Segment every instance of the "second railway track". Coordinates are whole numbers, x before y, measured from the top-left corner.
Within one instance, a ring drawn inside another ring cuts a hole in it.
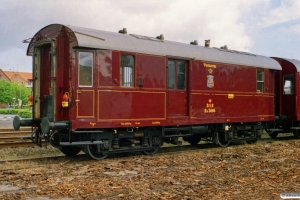
[[[1,129],[0,132],[0,148],[13,147],[28,147],[35,146],[35,144],[29,139],[23,139],[27,137],[27,138],[31,136],[32,130],[31,132],[31,128],[26,128],[28,129],[20,129],[20,131],[15,131],[11,129]]]
[[[0,148],[19,147],[35,147],[36,145],[30,140],[22,140],[22,137],[27,137],[31,135],[31,130],[27,129],[27,130],[18,131],[6,130],[7,131],[0,130]],[[193,145],[184,144],[181,146],[170,145],[165,143],[162,148],[158,153],[170,154],[178,152],[187,151],[201,151],[207,149],[214,148],[212,149],[220,148],[224,147],[218,147],[213,144],[214,143],[202,141],[197,145],[193,146]],[[54,159],[61,158],[59,157],[65,158],[65,155],[45,155],[41,156],[33,157],[29,156],[17,158],[6,158],[0,161],[0,163],[7,162],[27,161],[30,160]],[[276,141],[294,140],[293,135],[291,134],[282,134],[276,139],[272,139],[265,133],[260,141],[259,139],[259,143],[272,143]],[[78,160],[78,155],[81,159],[86,160],[85,156],[83,152],[76,156]],[[115,158],[120,156],[119,154],[113,154],[108,157]],[[47,146],[50,144],[45,142],[44,141],[43,146]],[[128,155],[131,156],[130,152]],[[122,158],[125,155],[121,156]],[[236,144],[231,144],[234,145]],[[247,145],[249,144],[244,144]]]
[[[18,131],[14,131],[13,129],[0,129],[0,148],[13,147],[31,147],[36,145],[28,138],[30,137],[32,133],[32,129],[30,128],[23,128]],[[270,137],[266,135],[268,134],[263,134],[263,136],[261,140],[266,140],[270,139]],[[49,143],[43,141],[42,145],[45,146]],[[281,134],[280,138],[282,139],[288,135],[283,136],[283,134]],[[293,134],[287,134],[290,136]]]

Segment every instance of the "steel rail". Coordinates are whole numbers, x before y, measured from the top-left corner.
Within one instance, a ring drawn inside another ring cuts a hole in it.
[[[0,148],[17,147],[30,147],[37,146],[29,139],[25,139],[23,138],[27,138],[32,135],[31,128],[23,128],[25,129],[20,129],[20,131],[16,131],[12,129],[1,129],[0,134]],[[50,143],[43,141],[42,141],[42,146],[45,146]]]
[[[23,141],[23,139],[18,137],[0,137],[0,144],[4,142],[18,142]]]
[[[16,131],[14,129],[8,128],[0,128],[0,133],[3,132],[13,132],[26,131],[30,131],[33,129],[29,127],[26,128],[20,128],[20,130]]]
[[[31,131],[6,131],[4,132],[5,131],[1,132],[0,131],[0,135],[4,134],[2,135],[8,134],[12,134],[25,133],[31,133]]]
[[[26,141],[22,142],[1,142],[0,144],[0,148],[16,147],[32,147],[37,145],[31,141],[26,142]],[[42,146],[45,146],[51,143],[44,141],[43,141],[42,142]]]
[[[68,156],[62,155],[58,155],[56,156],[49,156],[35,157],[19,158],[12,159],[0,160],[0,163],[9,162],[24,161],[39,160],[47,159],[51,159],[64,158]],[[0,168],[0,171],[5,171],[8,169],[1,170]],[[78,156],[81,155],[80,153]]]
[[[32,133],[30,132],[25,131],[23,132],[0,132],[0,138],[11,137],[26,137],[31,136]]]

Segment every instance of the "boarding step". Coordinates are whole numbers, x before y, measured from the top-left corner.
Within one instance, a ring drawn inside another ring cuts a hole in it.
[[[60,145],[63,146],[69,146],[84,145],[91,145],[104,144],[108,144],[108,141],[82,141],[78,142],[60,142]]]
[[[191,127],[173,127],[169,128],[168,127],[164,128],[165,133],[166,132],[175,131],[191,131],[192,130]]]
[[[192,134],[178,134],[176,135],[165,135],[165,138],[178,137],[186,137],[194,135]]]
[[[282,129],[267,129],[267,131],[277,132],[281,131],[285,131]],[[299,129],[300,129],[300,128],[299,127]]]

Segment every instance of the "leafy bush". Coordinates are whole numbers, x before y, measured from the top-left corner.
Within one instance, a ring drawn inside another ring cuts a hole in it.
[[[27,109],[19,109],[17,113],[21,118],[31,118],[32,116],[32,111]]]
[[[15,109],[9,108],[7,109],[0,109],[0,114],[13,114],[18,115],[22,118],[31,118],[32,116],[32,111],[28,109]]]
[[[8,113],[7,109],[0,109],[0,114],[7,114]]]
[[[10,109],[9,112],[9,114],[18,114],[19,109],[18,111],[18,109]]]
[[[18,109],[13,109],[9,108],[11,109],[0,109],[0,114],[17,114],[18,113]]]

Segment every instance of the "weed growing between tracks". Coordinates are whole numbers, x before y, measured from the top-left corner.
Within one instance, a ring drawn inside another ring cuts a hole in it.
[[[50,156],[63,155],[58,149],[53,147],[50,144],[49,146],[41,147],[36,146],[32,147],[24,147],[6,148],[1,148],[0,151],[0,159],[3,160],[11,159],[24,158],[36,157],[43,156]]]

